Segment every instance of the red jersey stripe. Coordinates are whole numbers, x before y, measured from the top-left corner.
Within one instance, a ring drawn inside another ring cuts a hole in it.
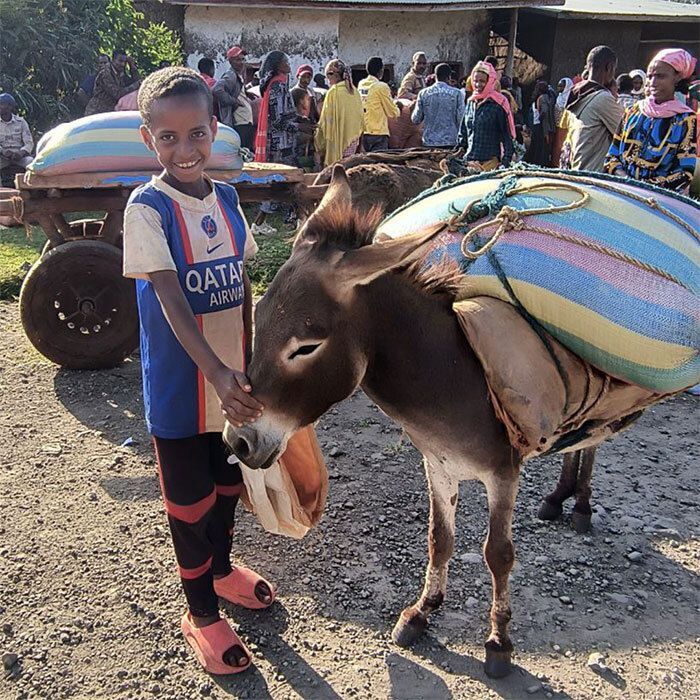
[[[187,264],[191,266],[194,262],[193,254],[188,232],[181,209],[180,204],[172,198],[172,202],[183,247]]]
[[[227,226],[231,240],[233,250],[233,254],[237,256],[239,254],[237,246],[233,227],[226,211],[222,204],[221,200],[218,200],[218,205]]]
[[[206,398],[205,379],[201,370],[197,367],[197,402],[198,424],[198,431],[200,434],[206,432]],[[204,335],[203,326],[203,319],[202,315],[196,315],[195,318],[201,334]]]

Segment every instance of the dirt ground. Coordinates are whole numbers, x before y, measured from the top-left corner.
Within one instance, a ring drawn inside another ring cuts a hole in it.
[[[446,604],[432,619],[428,636],[410,652],[394,646],[389,635],[397,614],[419,594],[427,555],[428,502],[419,454],[402,439],[401,432],[359,392],[321,419],[318,430],[331,475],[328,509],[318,529],[299,542],[265,534],[249,513],[239,515],[234,551],[239,560],[267,574],[279,585],[279,602],[266,612],[227,610],[256,654],[256,668],[239,676],[216,679],[200,671],[178,631],[183,602],[142,413],[138,359],[112,371],[75,373],[60,370],[38,357],[21,332],[16,303],[0,304],[0,650],[3,654],[0,698],[251,698],[700,698],[700,466],[698,458],[698,399],[683,395],[650,410],[633,429],[601,448],[594,480],[594,530],[590,536],[576,536],[567,520],[542,524],[535,517],[540,498],[557,480],[559,459],[545,459],[525,465],[514,528],[518,562],[512,577],[513,628],[517,666],[511,677],[496,682],[485,677],[482,664],[491,582],[479,554],[487,519],[482,486],[462,484],[457,540]],[[589,669],[588,658],[597,651],[603,655],[605,668]]]

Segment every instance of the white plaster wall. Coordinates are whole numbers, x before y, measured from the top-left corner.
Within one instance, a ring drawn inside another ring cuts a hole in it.
[[[206,55],[214,60],[217,66],[216,77],[220,76],[228,67],[224,52],[232,45],[240,45],[249,52],[248,60],[257,62],[269,51],[274,49],[281,50],[289,55],[293,75],[299,65],[306,63],[312,64],[315,70],[321,72],[326,63],[337,55],[338,41],[338,12],[333,10],[270,10],[263,8],[222,7],[194,5],[187,7],[185,15],[185,50],[188,55],[187,64],[195,69],[200,58]]]
[[[409,70],[413,53],[420,50],[425,52],[429,62],[438,61],[462,62],[466,73],[475,62],[485,56],[488,48],[489,22],[488,12],[480,10],[471,11],[434,12],[372,12],[352,11],[340,12],[339,35],[339,57],[349,64],[364,64],[369,57],[376,55],[395,65],[395,74],[397,81]]]

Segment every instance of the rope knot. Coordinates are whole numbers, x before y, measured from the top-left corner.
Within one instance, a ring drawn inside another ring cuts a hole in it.
[[[500,227],[503,231],[522,230],[525,223],[521,216],[519,211],[505,205],[494,219],[500,221]]]

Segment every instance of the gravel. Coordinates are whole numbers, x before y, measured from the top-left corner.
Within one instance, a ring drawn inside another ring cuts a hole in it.
[[[514,524],[517,564],[511,578],[512,632],[517,668],[506,680],[487,680],[482,667],[492,583],[480,553],[488,522],[483,488],[475,483],[460,485],[456,543],[445,604],[431,619],[427,636],[410,651],[393,645],[390,631],[402,608],[414,602],[423,584],[427,554],[428,497],[420,456],[361,392],[333,409],[318,423],[318,435],[330,466],[329,502],[320,526],[299,542],[267,535],[248,512],[237,515],[234,557],[268,575],[279,587],[279,601],[269,611],[247,611],[229,607],[225,611],[253,652],[257,669],[232,677],[210,678],[199,668],[178,631],[183,602],[149,440],[143,426],[138,358],[105,372],[64,372],[40,359],[22,335],[15,303],[0,304],[0,499],[0,650],[4,651],[1,700],[108,698],[112,700],[267,698],[524,698],[691,698],[700,696],[699,611],[700,538],[697,399],[683,395],[651,409],[633,428],[600,448],[593,483],[594,514],[601,519],[587,537],[573,533],[568,502],[561,522],[542,523],[535,517],[541,498],[557,481],[560,459],[549,457],[524,465]],[[601,654],[608,673],[585,672],[590,653]],[[636,551],[644,556],[636,564],[628,557]]]

